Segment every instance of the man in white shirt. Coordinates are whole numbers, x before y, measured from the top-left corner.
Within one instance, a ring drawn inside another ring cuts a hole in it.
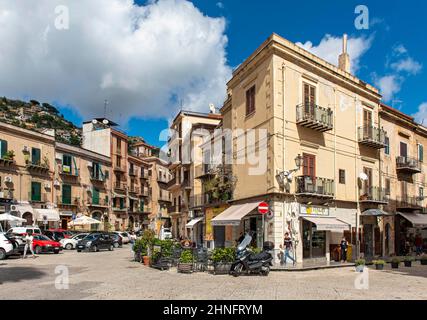
[[[33,238],[32,234],[27,233],[25,237],[24,236],[25,245],[23,259],[25,259],[26,258],[27,250],[30,250],[31,253],[33,258],[37,258],[36,257],[33,250]]]

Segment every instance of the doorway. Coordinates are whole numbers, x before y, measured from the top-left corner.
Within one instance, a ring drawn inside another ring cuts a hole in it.
[[[27,212],[22,215],[22,218],[26,220],[26,225],[28,226],[32,226],[33,224],[33,217],[32,213],[28,212]]]
[[[373,235],[374,229],[372,224],[365,224],[363,225],[364,243],[364,252],[365,258],[369,258],[368,259],[373,257],[373,251],[374,243]]]
[[[325,258],[326,254],[326,231],[318,231],[316,225],[307,220],[303,220],[303,259],[321,258]]]

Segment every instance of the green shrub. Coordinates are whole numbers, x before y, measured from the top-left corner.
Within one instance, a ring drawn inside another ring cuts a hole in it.
[[[413,256],[405,256],[404,259],[404,261],[408,262],[412,262],[416,260],[415,259]]]
[[[180,257],[180,263],[192,263],[193,261],[193,255],[192,250],[183,250]]]
[[[148,245],[146,240],[144,239],[139,239],[135,241],[133,248],[134,252],[142,254],[140,255],[142,256],[147,256],[148,254]]]
[[[230,263],[234,262],[236,253],[236,249],[234,248],[217,248],[213,250],[212,255],[212,261],[216,263]]]
[[[427,255],[425,254],[421,256],[420,259],[420,260],[424,260],[422,261],[427,260]]]
[[[383,260],[374,260],[373,263],[375,265],[385,265],[386,262]]]
[[[391,263],[397,264],[395,263],[400,264],[401,260],[401,259],[397,257],[393,257],[391,260]]]
[[[366,265],[366,260],[364,259],[359,259],[355,261],[355,265],[357,266]]]

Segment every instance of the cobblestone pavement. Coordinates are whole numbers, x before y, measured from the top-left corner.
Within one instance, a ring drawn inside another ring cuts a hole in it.
[[[63,252],[58,255],[41,255],[36,259],[29,258],[25,260],[12,258],[0,262],[0,299],[185,299],[234,299],[238,300],[265,299],[296,299],[301,300],[316,299],[427,299],[427,266],[416,265],[411,268],[400,267],[397,271],[393,271],[387,266],[384,271],[369,270],[369,290],[355,290],[354,282],[357,275],[353,268],[328,269],[299,272],[271,272],[268,277],[256,276],[244,276],[237,278],[229,276],[216,276],[206,273],[178,274],[175,269],[161,272],[131,261],[131,251],[129,246],[112,252],[86,253],[78,253],[74,251]],[[55,268],[59,265],[66,265],[69,270],[69,290],[59,290],[55,288]]]

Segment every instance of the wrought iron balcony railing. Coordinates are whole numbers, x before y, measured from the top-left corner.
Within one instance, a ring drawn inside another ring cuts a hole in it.
[[[359,143],[370,147],[378,149],[385,148],[386,146],[386,139],[387,135],[385,130],[371,126],[363,126],[358,128],[358,135]]]
[[[389,198],[387,194],[387,190],[384,188],[376,187],[370,186],[372,187],[364,187],[361,191],[360,200],[361,202],[372,203],[377,203],[386,204],[389,202]]]
[[[322,197],[334,197],[334,180],[332,179],[323,178],[312,176],[300,176],[296,178],[296,195],[306,195]]]
[[[414,158],[399,156],[396,159],[396,167],[398,171],[412,173],[421,173],[422,171],[422,163],[418,160]]]
[[[301,104],[296,107],[297,119],[297,124],[315,130],[322,132],[328,131],[333,129],[333,112],[330,108],[326,108],[319,106],[315,104]]]

